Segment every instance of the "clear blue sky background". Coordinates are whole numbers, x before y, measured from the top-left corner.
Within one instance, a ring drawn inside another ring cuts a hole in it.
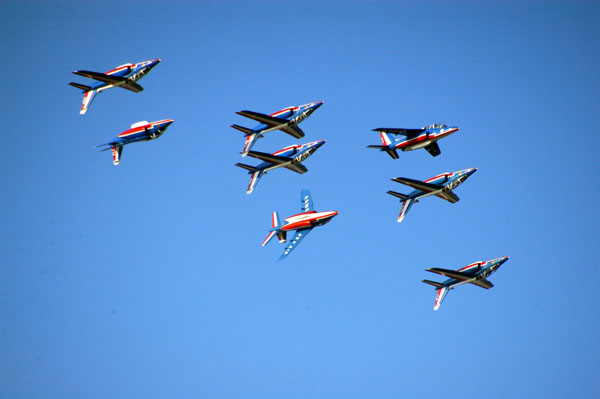
[[[0,5],[0,111],[3,122],[0,137],[1,272],[0,285],[0,398],[93,398],[170,397],[243,398],[552,397],[600,397],[598,198],[600,7],[599,2],[218,2],[60,2],[10,2]],[[301,126],[307,134],[301,142],[281,133],[270,133],[255,146],[263,152],[323,138],[328,141],[307,163],[307,175],[278,169],[262,179],[251,197],[245,194],[249,176],[236,166],[244,139],[230,124],[254,125],[234,112],[245,108],[266,113],[319,99],[326,103]],[[284,247],[274,242],[261,249],[274,209],[287,216],[298,212],[301,188],[310,188],[317,210],[340,210],[340,216],[312,233],[285,262],[276,262]],[[162,57],[163,62],[140,82],[146,89],[141,94],[115,89],[100,94],[85,116],[78,115],[82,94],[66,83],[87,81],[70,73],[78,69],[107,71],[120,64]],[[418,127],[436,122],[460,125],[460,132],[440,142],[442,155],[434,159],[424,151],[402,153],[397,161],[364,146],[378,143],[377,126]],[[386,190],[409,191],[389,178],[400,176],[422,179],[474,166],[480,170],[455,192],[462,198],[456,205],[430,197],[415,205],[402,224],[395,223],[400,204]],[[428,266],[452,268],[504,255],[512,257],[491,279],[496,286],[488,291],[467,285],[451,292],[438,312],[432,311],[435,289],[420,282]],[[138,120],[176,120],[160,140],[126,146],[120,167],[113,167],[110,154],[94,150]]]

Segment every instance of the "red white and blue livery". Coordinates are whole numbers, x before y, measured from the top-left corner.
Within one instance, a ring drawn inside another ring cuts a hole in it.
[[[477,171],[477,168],[472,168],[450,173],[444,173],[423,181],[402,177],[397,177],[390,180],[407,185],[416,189],[407,195],[392,191],[387,191],[387,193],[401,199],[401,209],[397,221],[402,222],[406,214],[413,204],[422,198],[434,195],[452,203],[458,202],[459,198],[452,190],[460,185],[470,176]]]
[[[372,130],[379,132],[382,144],[380,145],[369,145],[368,148],[375,148],[387,152],[394,160],[399,157],[397,151],[409,151],[424,148],[434,157],[440,155],[441,151],[438,145],[437,141],[459,130],[459,127],[450,127],[444,124],[433,124],[429,126],[416,129],[392,128],[378,128]]]
[[[432,268],[426,269],[426,271],[438,274],[449,278],[441,283],[425,279],[423,282],[435,287],[437,291],[434,307],[434,310],[438,310],[448,291],[460,285],[469,283],[485,289],[493,288],[493,284],[486,279],[510,258],[507,256],[484,261],[478,261],[457,270],[452,270],[440,268]]]
[[[303,174],[309,170],[301,163],[312,154],[327,141],[325,140],[321,140],[299,145],[291,145],[271,154],[255,151],[249,151],[247,155],[265,161],[257,166],[253,166],[241,163],[237,163],[234,165],[248,170],[251,176],[247,190],[247,194],[251,194],[261,177],[269,171],[273,169],[284,167],[297,173]]]
[[[243,157],[247,155],[256,141],[265,133],[276,130],[280,130],[296,138],[302,138],[305,134],[297,125],[308,117],[323,104],[323,101],[319,101],[297,106],[288,107],[269,115],[247,110],[237,112],[237,114],[253,119],[261,123],[253,129],[233,124],[231,127],[241,131],[246,135],[244,147],[241,153]]]
[[[137,93],[143,91],[143,87],[136,83],[140,79],[144,76],[162,60],[155,59],[136,63],[128,63],[115,68],[105,73],[96,72],[84,70],[75,71],[74,74],[93,79],[99,82],[88,86],[70,81],[69,85],[83,90],[84,97],[80,111],[80,114],[85,114],[97,94],[107,89],[115,87],[120,87]]]
[[[309,190],[305,189],[301,191],[301,207],[302,213],[297,214],[284,219],[283,225],[277,212],[273,212],[272,217],[272,227],[268,235],[261,245],[265,246],[274,236],[278,237],[280,243],[286,243],[287,239],[287,232],[295,230],[294,237],[285,248],[279,260],[285,259],[291,252],[314,227],[323,225],[327,223],[340,212],[334,211],[316,212],[313,207],[313,201]]]
[[[102,149],[101,151],[112,150],[114,165],[119,165],[123,149],[125,145],[137,142],[153,140],[161,136],[169,126],[173,123],[173,119],[168,119],[152,122],[143,121],[132,124],[131,128],[119,134],[116,139],[108,143],[97,146],[98,147],[106,146],[107,148]]]

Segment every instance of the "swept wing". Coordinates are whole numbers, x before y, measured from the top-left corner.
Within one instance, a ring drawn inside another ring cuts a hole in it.
[[[284,250],[284,251],[279,260],[282,260],[286,258],[301,241],[312,229],[313,228],[310,228],[306,229],[296,230],[296,232],[294,236]]]
[[[76,71],[72,73],[93,79],[107,83],[112,84],[121,84],[128,80],[127,78],[116,76],[109,75],[102,73],[95,72],[83,70],[81,71]]]
[[[441,151],[437,142],[435,142],[425,147],[424,147],[433,157],[437,156],[441,154]]]
[[[445,276],[451,278],[455,279],[464,283],[471,283],[478,286],[482,288],[488,289],[493,287],[493,284],[489,280],[485,279],[477,279],[477,277],[469,273],[466,273],[453,270],[438,268],[428,268],[427,271]]]
[[[290,135],[296,138],[301,138],[305,135],[303,131],[298,127],[294,125],[288,125],[289,121],[287,119],[275,117],[252,111],[244,110],[237,112],[237,114],[253,119],[270,127],[271,128],[275,128],[281,130]]]
[[[373,131],[381,132],[400,135],[406,136],[408,138],[412,137],[417,136],[426,131],[426,129],[422,128],[418,129],[414,129],[394,128],[375,128],[377,129],[373,129]]]
[[[301,190],[301,210],[304,212],[309,212],[314,210],[313,202],[312,197],[309,190],[305,189]]]

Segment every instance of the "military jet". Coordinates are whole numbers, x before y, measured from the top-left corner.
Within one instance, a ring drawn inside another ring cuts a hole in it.
[[[397,150],[407,151],[424,148],[434,157],[440,155],[441,151],[437,143],[437,141],[459,130],[459,127],[449,127],[444,124],[433,124],[429,126],[416,129],[390,128],[378,128],[372,130],[379,132],[382,143],[382,145],[369,145],[368,148],[375,148],[386,152],[394,159],[399,158]],[[403,138],[390,138],[389,134],[403,136]]]
[[[424,283],[434,286],[437,290],[437,294],[434,306],[434,310],[438,310],[448,291],[455,287],[466,283],[470,283],[483,288],[488,289],[493,287],[493,284],[486,279],[505,262],[510,258],[506,256],[482,262],[482,261],[476,262],[457,270],[451,270],[439,268],[430,268],[425,270],[427,271],[449,277],[447,280],[441,283],[428,280],[423,280]]]
[[[100,151],[112,150],[114,165],[119,165],[122,152],[124,146],[135,142],[152,140],[157,138],[164,133],[168,126],[172,124],[174,120],[172,119],[168,119],[149,123],[150,122],[144,121],[138,122],[131,125],[131,128],[119,134],[116,139],[108,143],[97,146],[97,148],[105,146],[108,147],[103,149]]]
[[[120,87],[137,93],[143,91],[143,87],[136,83],[140,79],[144,76],[162,60],[156,59],[133,64],[128,63],[115,68],[105,73],[95,72],[83,70],[72,72],[75,74],[99,81],[90,86],[72,82],[67,84],[83,90],[84,95],[82,105],[80,110],[80,114],[85,114],[96,95],[96,94],[113,87]]]
[[[297,125],[309,116],[324,103],[320,101],[294,107],[288,107],[269,115],[247,110],[237,112],[237,114],[253,119],[261,123],[252,129],[234,124],[231,127],[243,132],[246,136],[244,147],[241,153],[242,157],[246,156],[256,141],[264,135],[262,134],[275,130],[280,130],[296,138],[304,137],[304,133]]]
[[[249,156],[263,160],[264,162],[256,166],[253,166],[241,163],[237,163],[234,165],[248,170],[251,175],[250,181],[247,190],[247,194],[251,194],[260,178],[269,171],[277,168],[284,167],[300,174],[306,173],[308,170],[301,162],[311,155],[321,146],[327,141],[325,139],[300,145],[291,145],[271,154],[262,152],[252,151],[247,152]]]
[[[472,168],[450,173],[444,173],[424,181],[417,180],[401,177],[390,179],[393,181],[407,185],[416,189],[407,195],[392,191],[387,191],[387,193],[401,199],[402,204],[398,219],[398,223],[402,222],[406,214],[414,202],[418,202],[418,199],[433,195],[446,200],[452,203],[458,202],[459,198],[452,190],[462,183],[478,169],[476,168]]]
[[[334,211],[316,212],[313,207],[313,201],[309,190],[305,189],[301,191],[301,207],[302,213],[297,214],[284,219],[284,224],[281,223],[279,216],[277,212],[273,212],[272,217],[272,228],[266,238],[261,245],[265,246],[276,234],[280,243],[285,243],[287,238],[287,231],[295,230],[295,236],[286,247],[279,260],[285,259],[290,253],[300,242],[314,227],[323,225],[327,223],[340,212]]]

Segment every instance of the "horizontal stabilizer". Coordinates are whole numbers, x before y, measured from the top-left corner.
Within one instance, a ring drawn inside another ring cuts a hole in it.
[[[387,191],[387,194],[389,194],[401,199],[404,200],[408,199],[408,196],[394,191],[389,190],[391,191]]]
[[[231,127],[240,131],[246,134],[250,133],[252,130],[252,129],[238,125],[234,124],[235,125],[231,125]]]
[[[91,90],[91,86],[88,86],[81,84],[73,82],[67,83],[72,86],[80,89],[84,91],[88,91]]]
[[[367,148],[374,148],[384,150],[388,148],[388,146],[382,145],[368,145]]]
[[[431,285],[437,288],[440,288],[442,285],[442,283],[437,282],[425,279],[421,281],[427,284]]]
[[[241,163],[237,163],[234,165],[243,168],[252,172],[256,171],[256,168],[253,166]]]

